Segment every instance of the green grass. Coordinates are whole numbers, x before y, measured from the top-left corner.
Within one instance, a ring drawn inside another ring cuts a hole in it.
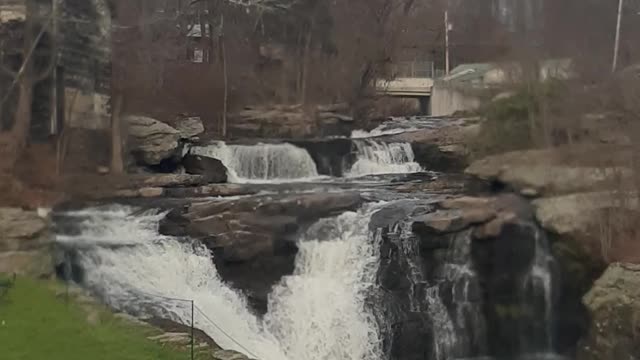
[[[115,317],[103,307],[93,305],[99,315],[99,320],[92,325],[87,320],[87,311],[72,300],[67,305],[63,296],[56,296],[55,283],[18,278],[15,285],[6,296],[0,299],[0,359],[7,360],[137,360],[185,360],[190,358],[187,349],[177,349],[159,344],[147,339],[148,336],[157,334],[157,330]]]

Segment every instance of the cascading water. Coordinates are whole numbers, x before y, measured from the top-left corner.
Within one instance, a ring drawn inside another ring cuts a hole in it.
[[[553,268],[555,260],[552,255],[548,240],[542,230],[537,227],[532,225],[535,239],[535,254],[531,268],[523,284],[522,295],[524,302],[530,302],[529,298],[538,298],[542,304],[538,307],[543,307],[544,320],[542,329],[538,330],[543,335],[535,334],[539,343],[532,346],[541,348],[546,352],[552,351],[553,347],[554,310],[553,291]],[[527,343],[522,346],[527,348]]]
[[[441,287],[450,293],[445,295],[450,298],[451,312],[456,333],[455,352],[457,356],[467,356],[471,354],[486,353],[486,326],[482,308],[481,296],[479,292],[479,277],[472,264],[471,247],[471,231],[467,230],[452,237],[443,263],[438,271],[438,277],[441,282]],[[444,295],[441,288],[438,294],[441,299]]]
[[[376,360],[382,358],[378,326],[372,313],[365,304],[367,294],[375,284],[378,261],[378,238],[369,233],[368,223],[377,206],[371,205],[358,212],[348,212],[336,217],[323,220],[312,226],[300,240],[294,274],[285,278],[274,289],[269,300],[269,310],[262,320],[249,311],[244,297],[232,289],[220,279],[208,250],[198,243],[159,235],[158,222],[164,215],[153,211],[141,213],[126,207],[88,210],[63,214],[80,225],[77,235],[58,235],[57,241],[63,245],[75,249],[80,266],[84,269],[84,282],[114,307],[139,314],[146,314],[167,317],[189,325],[191,319],[190,303],[175,299],[193,299],[196,307],[195,324],[206,332],[224,348],[236,350],[262,360]]]
[[[212,157],[220,160],[227,167],[230,180],[234,182],[279,182],[297,180],[308,180],[320,177],[315,163],[306,150],[287,143],[279,144],[229,145],[223,142],[219,142],[207,146],[191,148],[191,152],[195,154]]]
[[[410,144],[406,143],[385,143],[368,139],[366,140],[354,140],[357,149],[356,160],[348,173],[348,177],[359,177],[369,175],[411,173],[420,172],[422,169],[419,164],[415,162],[415,156]]]
[[[437,360],[447,360],[457,352],[455,351],[458,340],[455,324],[441,298],[439,283],[431,282],[425,277],[423,260],[419,252],[418,238],[412,233],[411,222],[395,224],[392,231],[399,235],[391,237],[401,251],[403,260],[407,269],[407,275],[411,285],[409,297],[410,311],[415,312],[426,312],[431,320],[433,328],[433,350],[432,359]]]

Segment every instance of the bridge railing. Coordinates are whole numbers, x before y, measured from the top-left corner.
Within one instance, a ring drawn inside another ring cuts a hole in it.
[[[393,71],[394,77],[399,78],[433,78],[435,74],[435,67],[433,61],[403,61],[396,63],[393,67]]]

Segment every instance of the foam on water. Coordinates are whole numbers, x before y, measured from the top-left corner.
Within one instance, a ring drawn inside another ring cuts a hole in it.
[[[79,262],[84,271],[86,285],[103,296],[111,306],[137,314],[160,316],[187,324],[191,322],[191,303],[175,299],[193,299],[195,306],[195,324],[224,348],[238,351],[262,360],[376,360],[381,358],[379,333],[375,319],[367,310],[365,299],[370,288],[374,286],[378,263],[378,244],[369,233],[368,222],[376,207],[368,206],[364,211],[350,212],[316,223],[300,240],[294,275],[285,278],[275,288],[269,299],[269,310],[262,320],[249,311],[245,297],[224,283],[219,276],[208,249],[198,243],[159,235],[158,222],[163,215],[156,212],[134,213],[134,208],[118,207],[107,210],[90,209],[65,215],[80,218],[81,234],[74,236],[58,236],[58,241],[71,245],[83,242],[92,242],[136,245],[125,249],[98,247],[81,247],[78,251]]]
[[[191,152],[195,154],[212,157],[221,160],[228,170],[228,174],[230,182],[243,183],[255,182],[260,183],[271,182],[276,183],[296,181],[307,181],[320,178],[314,161],[306,150],[287,143],[279,144],[230,145],[223,142],[218,142],[207,146],[191,148]]]

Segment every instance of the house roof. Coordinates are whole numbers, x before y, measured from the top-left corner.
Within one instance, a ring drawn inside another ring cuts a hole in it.
[[[24,20],[26,16],[25,5],[20,5],[17,4],[13,5],[0,5],[0,23],[8,22],[18,20],[16,21],[20,21]]]
[[[445,81],[458,82],[471,82],[475,80],[482,80],[486,73],[494,68],[494,65],[490,63],[473,63],[469,64],[463,64],[456,67],[451,71],[449,75],[441,79]]]

